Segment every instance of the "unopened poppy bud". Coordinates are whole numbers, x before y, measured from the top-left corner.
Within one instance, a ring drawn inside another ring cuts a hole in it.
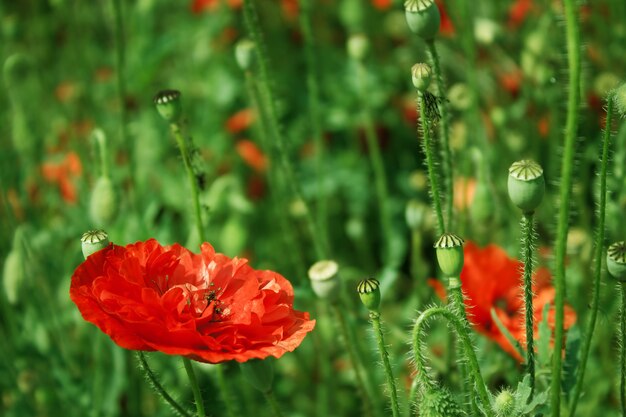
[[[411,31],[423,39],[428,41],[433,39],[439,31],[441,21],[441,17],[437,6],[433,0],[406,0],[404,4],[405,8],[405,14],[408,25]]]
[[[510,391],[505,389],[498,394],[495,399],[493,403],[493,409],[497,417],[508,417],[512,415],[515,409],[515,397]]]
[[[521,160],[513,163],[509,169],[508,186],[509,197],[515,205],[525,212],[534,212],[541,202],[545,191],[545,181],[542,166],[531,160]]]
[[[109,245],[109,241],[108,234],[102,229],[89,231],[84,233],[81,238],[82,248],[82,252],[85,258],[98,251],[105,248]]]
[[[367,54],[369,50],[369,40],[365,35],[361,34],[356,34],[351,36],[350,36],[347,42],[347,47],[348,55],[355,60],[360,61],[364,59]]]
[[[252,359],[239,364],[242,372],[246,380],[256,389],[264,393],[271,392],[274,372],[273,358],[269,357],[263,360],[257,359]]]
[[[464,259],[464,255],[463,248],[464,240],[458,236],[451,233],[444,233],[437,241],[434,246],[439,266],[446,277],[458,277],[463,269]]]
[[[243,39],[236,44],[235,49],[235,58],[239,66],[242,71],[246,71],[250,70],[254,62],[255,58],[255,43],[248,39]]]
[[[412,82],[416,89],[422,92],[426,91],[431,82],[432,72],[430,66],[424,63],[418,63],[413,66],[411,70],[412,78]]]
[[[623,283],[626,283],[626,241],[620,241],[613,244],[609,246],[607,253],[607,268],[609,272],[614,278]]]
[[[94,186],[91,196],[89,209],[90,217],[93,222],[96,226],[104,226],[110,223],[115,216],[117,209],[117,200],[112,181],[107,177],[99,177]]]
[[[3,274],[3,284],[5,293],[7,300],[10,304],[16,304],[19,300],[19,296],[25,280],[24,263],[24,259],[22,255],[22,251],[14,247],[7,256],[4,263]]]
[[[357,291],[362,302],[368,310],[378,312],[381,300],[380,287],[379,281],[373,278],[369,278],[359,282],[357,286]]]
[[[423,226],[430,211],[430,206],[421,201],[415,199],[411,199],[407,204],[405,211],[405,216],[408,227],[412,230],[420,230]]]
[[[615,89],[613,95],[614,93],[614,101],[617,112],[624,118],[626,115],[626,83],[625,83]]]
[[[313,290],[318,297],[324,299],[331,301],[337,297],[339,284],[338,268],[338,264],[331,260],[323,260],[317,262],[310,267],[308,274],[311,281],[311,285]]]
[[[160,115],[169,123],[175,123],[180,119],[182,112],[182,106],[180,100],[181,93],[177,90],[162,90],[155,96],[153,100]]]
[[[420,402],[419,403],[420,417],[461,417],[466,415],[454,400],[446,387],[437,387],[437,389],[429,389],[424,393]]]

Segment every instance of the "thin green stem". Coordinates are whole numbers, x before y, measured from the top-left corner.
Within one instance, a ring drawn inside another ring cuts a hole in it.
[[[365,133],[371,165],[374,172],[375,186],[382,232],[384,237],[385,247],[384,260],[389,261],[391,255],[389,246],[393,239],[393,234],[389,202],[388,183],[385,171],[384,163],[374,126],[372,119],[371,110],[368,98],[368,94],[365,84],[365,69],[361,61],[357,61],[357,78],[360,90],[360,96],[363,107],[363,114]]]
[[[108,179],[110,170],[109,165],[107,140],[105,135],[102,131],[98,131],[93,135],[98,145],[99,154],[100,158],[101,172],[101,176]]]
[[[188,358],[182,357],[183,362],[192,390],[196,407],[198,417],[206,417],[203,400],[191,361]]]
[[[626,417],[626,284],[620,283],[619,287],[621,294],[620,319],[620,331],[619,335],[620,339],[619,343],[620,349],[620,398],[622,417]]]
[[[453,172],[451,150],[449,138],[450,136],[449,115],[448,104],[447,100],[442,100],[440,107],[441,117],[440,125],[441,143],[442,169],[443,174],[444,186],[446,196],[445,200],[446,208],[446,230],[450,230],[452,225],[453,211]],[[435,75],[437,91],[438,97],[445,97],[446,93],[446,89],[440,64],[440,61],[434,39],[426,42],[433,71]]]
[[[265,106],[267,112],[270,132],[275,139],[275,145],[278,150],[280,161],[286,180],[290,187],[294,198],[306,205],[305,220],[318,259],[326,259],[327,247],[312,217],[308,204],[303,197],[288,155],[286,141],[279,122],[276,109],[275,100],[270,78],[264,41],[261,31],[257,12],[253,0],[244,0],[243,5],[246,26],[255,45],[259,70],[259,78],[258,83],[260,96],[262,101],[260,105]]]
[[[529,401],[531,400],[535,389],[534,326],[533,294],[532,285],[534,238],[535,238],[533,212],[523,214],[521,222],[522,238],[522,261],[524,265],[523,274],[523,285],[525,316],[526,342],[526,364],[527,370],[530,380],[531,393],[529,397]]]
[[[149,366],[145,357],[144,353],[140,351],[136,351],[136,357],[140,369],[144,374],[145,377],[153,389],[161,398],[164,401],[171,407],[173,412],[180,417],[191,417],[191,415],[179,404],[173,399],[159,382],[158,379]]]
[[[566,245],[568,230],[569,211],[572,183],[573,163],[578,123],[578,110],[580,103],[580,42],[577,24],[576,5],[574,0],[564,0],[565,10],[569,77],[567,118],[565,132],[565,144],[561,170],[560,202],[555,253],[555,278],[554,282],[556,291],[555,300],[555,335],[554,352],[552,356],[551,407],[552,417],[560,417],[562,362],[562,354],[564,331],[565,268]]]
[[[422,136],[423,135],[422,145],[426,158],[426,163],[429,177],[432,200],[437,219],[437,235],[442,235],[446,229],[441,207],[439,186],[438,177],[436,171],[435,162],[433,156],[431,140],[431,129],[432,121],[429,120],[426,115],[426,106],[423,93],[418,92],[418,108],[420,116]]]
[[[205,242],[206,238],[205,231],[202,220],[201,210],[198,187],[196,179],[191,162],[191,156],[187,141],[181,133],[179,123],[172,123],[170,126],[172,133],[176,140],[181,154],[191,189],[195,220],[198,236],[201,242]]]
[[[463,347],[464,353],[467,361],[470,374],[474,381],[478,397],[481,401],[481,405],[487,417],[494,417],[488,394],[469,335],[469,330],[466,324],[452,311],[445,307],[432,307],[423,312],[418,318],[413,328],[412,343],[416,371],[421,383],[433,388],[436,385],[428,375],[424,356],[422,352],[422,339],[424,335],[424,330],[423,328],[428,320],[436,316],[442,316],[453,326]]]
[[[235,410],[234,403],[232,400],[231,392],[227,381],[226,380],[223,367],[225,365],[218,364],[216,368],[217,376],[217,380],[220,391],[221,396],[226,408],[226,414],[230,417],[234,417],[238,415],[237,410]]]
[[[280,409],[280,407],[278,403],[272,390],[270,390],[266,392],[265,391],[264,395],[271,408],[273,416],[276,417],[282,417],[283,415]]]
[[[318,201],[317,200],[316,220],[319,227],[319,232],[323,234],[324,238],[323,240],[327,242],[327,207],[326,194],[323,189],[326,171],[323,166],[323,160],[325,148],[323,140],[321,121],[320,100],[320,90],[316,63],[315,44],[312,25],[312,0],[299,0],[300,6],[300,23],[304,40],[304,51],[307,67],[306,78],[309,115],[316,151],[315,162],[316,169]]]
[[[369,316],[371,320],[380,355],[383,363],[390,397],[392,413],[393,417],[400,417],[397,393],[396,383],[391,366],[387,349],[385,345],[383,332],[380,319],[380,314],[376,312],[370,312]]]
[[[613,114],[613,95],[609,94],[607,98],[607,114],[602,149],[602,155],[600,173],[599,205],[597,213],[597,225],[594,258],[594,280],[590,315],[588,320],[586,336],[582,344],[580,361],[576,383],[570,406],[570,417],[574,417],[578,403],[582,390],[587,362],[589,355],[599,308],[600,290],[602,267],[602,261],[604,257],[604,246],[606,203],[607,199],[607,178],[608,156],[611,134],[611,125]]]

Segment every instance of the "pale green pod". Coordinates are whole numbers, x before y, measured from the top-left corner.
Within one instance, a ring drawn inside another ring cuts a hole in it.
[[[441,269],[445,276],[450,277],[458,277],[463,269],[464,259],[464,255],[463,248],[464,240],[455,234],[449,233],[444,233],[437,241],[434,246],[438,262]]]
[[[117,200],[115,190],[111,179],[107,177],[99,177],[94,186],[91,196],[89,207],[90,218],[95,225],[99,227],[109,225],[114,218],[117,212]]]
[[[521,160],[513,163],[509,169],[508,184],[508,190],[509,196],[513,203],[523,211],[531,213],[538,207],[542,200],[545,192],[545,181],[542,166],[531,160]]]
[[[24,282],[25,276],[23,257],[21,251],[17,249],[13,249],[9,253],[4,263],[3,274],[3,284],[6,297],[9,303],[13,305],[19,301],[19,296]]]
[[[438,34],[441,22],[441,18],[438,7],[433,0],[406,0],[404,4],[405,8],[405,16],[409,27],[411,31],[426,41],[431,40]]]
[[[357,291],[362,302],[368,310],[378,312],[380,305],[381,298],[380,287],[379,281],[373,278],[369,278],[359,282],[357,286]]]
[[[256,52],[255,49],[255,43],[249,39],[242,39],[236,44],[235,49],[235,58],[239,66],[243,71],[247,71],[251,69],[255,61]]]
[[[621,282],[626,284],[626,241],[621,241],[611,244],[607,251],[607,267],[608,271],[612,277]]]
[[[512,416],[514,411],[516,407],[516,403],[514,395],[508,390],[502,390],[496,397],[493,403],[493,410],[497,417],[508,417]]]
[[[169,90],[163,90],[157,93],[153,100],[159,114],[169,123],[176,123],[180,118],[182,114],[182,107],[180,98],[181,94],[180,91],[168,89]]]
[[[432,71],[429,65],[422,63],[418,63],[412,66],[411,72],[412,78],[412,82],[415,88],[419,91],[423,92],[427,89],[430,84],[432,77]]]
[[[93,230],[84,233],[81,237],[81,244],[82,252],[85,258],[98,251],[105,248],[109,245],[109,238],[107,233],[103,230]]]
[[[317,262],[311,266],[308,272],[312,288],[316,295],[320,298],[332,301],[337,298],[340,281],[338,271],[338,264],[331,260],[323,260]]]

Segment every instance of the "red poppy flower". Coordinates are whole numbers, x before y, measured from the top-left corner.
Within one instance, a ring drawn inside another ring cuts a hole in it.
[[[256,171],[262,173],[267,169],[268,161],[265,155],[259,147],[255,143],[250,140],[246,139],[242,139],[237,142],[236,146],[236,150],[239,155],[244,161],[245,163]]]
[[[45,181],[49,183],[56,183],[60,191],[62,198],[68,203],[75,204],[78,199],[76,187],[74,183],[74,179],[82,174],[82,165],[79,156],[74,152],[70,152],[65,155],[63,160],[57,163],[53,162],[46,162],[41,165],[41,173]]]
[[[315,325],[306,312],[293,310],[293,289],[289,282],[276,272],[253,270],[245,259],[231,258],[215,252],[209,243],[202,244],[200,254],[195,254],[179,245],[162,246],[154,239],[124,246],[112,245],[91,255],[75,270],[71,281],[70,296],[86,321],[93,323],[122,347],[135,350],[158,351],[173,355],[180,355],[203,362],[217,363],[229,360],[244,362],[253,358],[280,357],[286,352],[294,350]]]
[[[517,351],[500,331],[491,317],[491,309],[493,308],[498,318],[511,334],[524,347],[526,343],[525,338],[524,309],[521,284],[521,275],[522,265],[520,261],[509,258],[504,250],[492,244],[482,249],[469,241],[464,248],[464,267],[461,274],[462,288],[466,297],[465,303],[470,321],[476,330],[498,343],[504,350],[520,361],[523,360]],[[534,276],[533,303],[535,328],[534,335],[538,338],[538,325],[542,320],[542,315],[545,305],[554,303],[555,291],[550,284],[550,272],[545,268],[538,268]],[[576,322],[576,314],[571,307],[565,306],[564,326],[567,330]],[[438,295],[446,292],[438,281],[430,280]],[[548,317],[548,325],[554,330],[554,310],[551,306]]]
[[[241,132],[245,130],[252,125],[253,122],[255,121],[256,115],[254,110],[250,108],[246,108],[237,112],[230,117],[226,122],[226,129],[229,133],[236,134]]]
[[[372,2],[373,6],[379,10],[385,10],[389,9],[392,5],[392,0],[372,0]]]

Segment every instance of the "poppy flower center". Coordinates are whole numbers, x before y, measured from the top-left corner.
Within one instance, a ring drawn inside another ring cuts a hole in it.
[[[215,283],[210,283],[209,288],[197,289],[185,287],[186,307],[186,312],[195,318],[204,321],[214,322],[223,320],[230,312],[230,308],[227,307],[225,303],[218,298],[222,291],[222,287],[215,287]]]

